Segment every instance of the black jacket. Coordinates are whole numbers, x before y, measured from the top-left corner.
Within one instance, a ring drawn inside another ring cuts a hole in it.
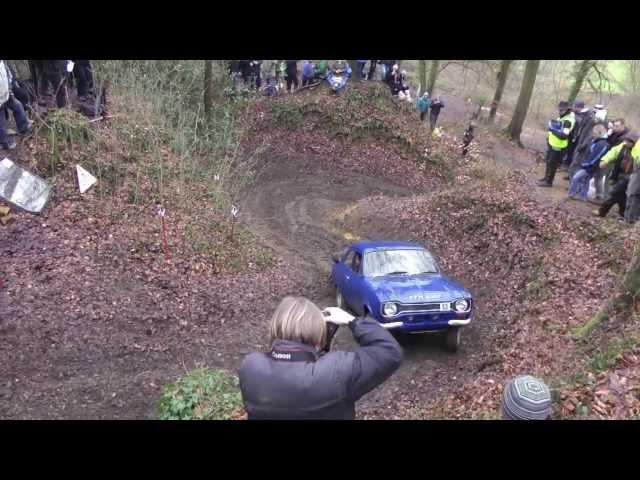
[[[279,340],[274,342],[271,353],[252,353],[246,356],[240,368],[239,377],[243,400],[249,419],[355,419],[355,401],[382,383],[397,370],[402,360],[402,350],[393,336],[376,321],[369,319],[354,319],[349,326],[360,347],[352,352],[336,351],[319,357],[313,347],[296,342]]]
[[[438,100],[439,101],[433,101],[430,106],[431,112],[433,115],[438,116],[440,112],[440,110],[444,107],[444,103],[442,101]]]

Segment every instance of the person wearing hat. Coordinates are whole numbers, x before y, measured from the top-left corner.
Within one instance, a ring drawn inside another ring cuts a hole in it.
[[[598,209],[593,211],[593,214],[603,217],[607,215],[612,207],[617,204],[620,217],[623,221],[627,200],[626,192],[633,167],[633,161],[631,157],[631,151],[638,138],[635,134],[626,134],[620,143],[612,147],[602,158],[600,163],[601,169],[608,169],[612,164],[614,170],[618,170],[618,175],[615,183],[605,200]]]
[[[594,127],[599,124],[606,125],[607,110],[600,104],[596,104],[585,116],[579,133],[577,139],[577,145],[575,149],[569,169],[569,175],[565,179],[569,180],[581,167],[580,166],[585,159],[588,153],[588,150],[592,140],[592,132]]]
[[[526,375],[524,376],[519,376],[507,383],[504,390],[501,403],[501,415],[503,420],[551,420],[552,405],[550,390],[544,382],[532,376]]]
[[[563,160],[562,168],[567,170],[571,164],[576,147],[578,139],[584,119],[590,110],[585,107],[584,101],[576,101],[573,106],[573,110],[575,117],[575,125],[573,130],[572,130],[568,148],[567,148],[565,156]]]
[[[562,100],[558,105],[558,111],[559,115],[556,120],[549,121],[548,132],[548,149],[546,157],[546,167],[544,177],[538,181],[538,186],[543,187],[552,187],[557,169],[561,163],[568,147],[571,133],[575,125],[575,116],[568,102]]]

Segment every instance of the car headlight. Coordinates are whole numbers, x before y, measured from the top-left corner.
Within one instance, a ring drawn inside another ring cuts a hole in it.
[[[398,311],[397,305],[396,304],[391,302],[386,302],[388,303],[383,304],[383,314],[386,316],[394,316]]]
[[[469,302],[464,299],[460,299],[454,302],[454,307],[455,311],[460,312],[466,312],[469,308]]]

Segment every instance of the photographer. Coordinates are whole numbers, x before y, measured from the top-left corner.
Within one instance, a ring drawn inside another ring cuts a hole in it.
[[[308,299],[300,297],[285,297],[277,307],[270,324],[271,351],[267,353],[252,353],[246,356],[240,368],[239,377],[243,400],[249,419],[355,419],[355,401],[382,383],[398,369],[402,360],[402,351],[396,340],[376,320],[355,318],[337,307],[330,307],[322,311]],[[328,351],[330,346],[329,328],[334,333],[340,325],[348,325],[360,347],[352,352],[330,352],[322,355],[322,351]]]

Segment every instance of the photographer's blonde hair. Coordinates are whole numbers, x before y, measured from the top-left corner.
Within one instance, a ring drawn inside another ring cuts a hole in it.
[[[318,307],[311,301],[303,297],[286,296],[280,303],[273,314],[270,324],[270,343],[278,339],[294,341],[310,345],[316,347],[324,344],[326,336],[326,324],[322,313]]]

